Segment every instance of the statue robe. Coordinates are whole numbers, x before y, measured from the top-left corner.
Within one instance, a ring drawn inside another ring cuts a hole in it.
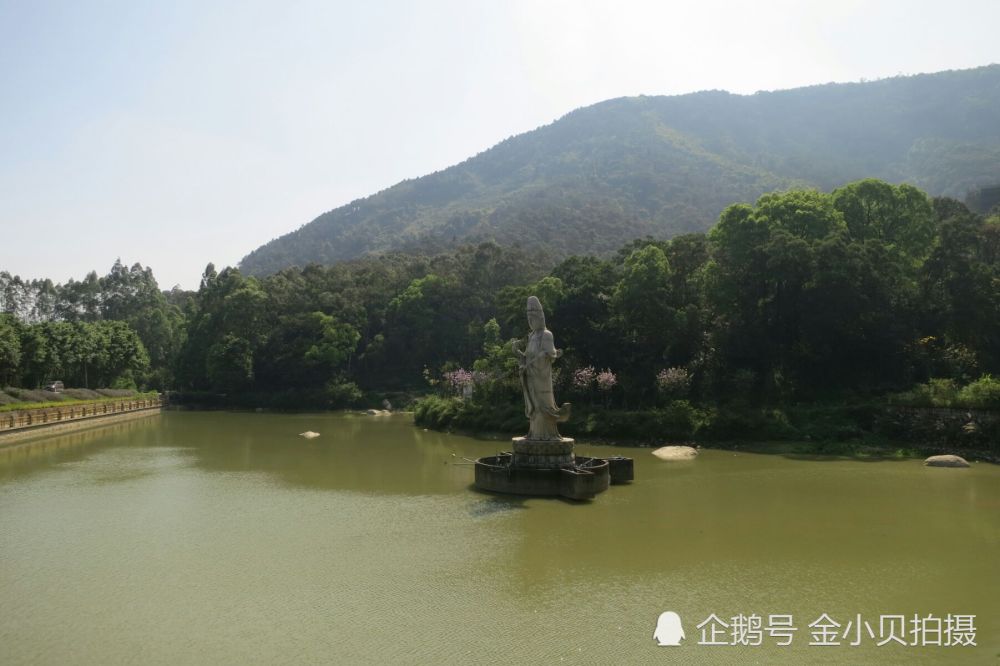
[[[547,328],[540,331],[534,331],[529,335],[528,342],[520,368],[520,376],[525,402],[525,411],[530,423],[528,439],[560,439],[556,424],[566,418],[555,402],[552,383],[552,362],[557,356],[552,333]]]

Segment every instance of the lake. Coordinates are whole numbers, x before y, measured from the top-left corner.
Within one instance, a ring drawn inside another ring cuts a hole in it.
[[[33,446],[0,450],[0,663],[116,663],[596,663],[996,663],[1000,655],[1000,467],[980,462],[969,469],[926,468],[920,460],[811,459],[707,449],[692,462],[660,462],[647,449],[577,446],[579,454],[634,456],[636,482],[613,487],[590,503],[487,495],[471,489],[473,470],[464,460],[509,449],[509,443],[420,430],[408,415],[377,417],[338,413],[292,415],[170,411],[147,419],[40,440]],[[939,639],[962,641],[961,616],[973,616],[976,646],[875,645],[893,634],[894,614],[905,618],[904,642]],[[663,611],[677,612],[686,635],[680,647],[658,647],[652,633]],[[814,632],[836,638],[842,645],[813,646]],[[783,621],[794,629],[789,647],[779,630]],[[322,433],[311,441],[296,436],[307,429]]]

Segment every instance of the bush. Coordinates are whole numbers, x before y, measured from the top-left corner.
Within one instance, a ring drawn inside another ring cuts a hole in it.
[[[971,383],[963,388],[958,393],[957,401],[961,406],[978,409],[1000,409],[1000,380],[994,379],[991,375],[986,374],[976,381]]]
[[[461,407],[462,401],[457,398],[431,395],[417,401],[414,406],[414,420],[417,425],[438,429],[448,429]]]
[[[987,374],[975,381],[961,388],[951,379],[932,379],[925,384],[918,385],[909,391],[892,397],[889,401],[894,404],[911,407],[960,408],[983,409],[1000,409],[1000,381]]]
[[[137,384],[129,371],[113,381],[111,389],[127,390],[131,392],[137,391]]]
[[[331,381],[326,384],[324,391],[324,396],[329,406],[334,408],[341,407],[356,406],[362,401],[363,394],[359,387],[353,382],[345,382]]]
[[[736,440],[740,439],[763,440],[789,440],[802,438],[802,433],[794,426],[785,412],[779,409],[758,409],[730,406],[714,411],[702,431],[702,438],[709,440]]]
[[[913,407],[951,407],[958,396],[958,387],[953,379],[932,379],[925,384],[919,384],[909,391],[892,397],[890,402]]]

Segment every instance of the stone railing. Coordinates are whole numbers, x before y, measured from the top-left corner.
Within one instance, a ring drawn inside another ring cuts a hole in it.
[[[162,397],[147,397],[145,398],[125,398],[89,403],[84,403],[33,409],[26,409],[0,413],[0,433],[8,431],[106,416],[162,407],[164,403]]]

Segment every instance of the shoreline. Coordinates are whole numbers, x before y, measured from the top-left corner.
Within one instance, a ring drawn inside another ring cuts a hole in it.
[[[960,455],[967,460],[1000,465],[1000,457],[987,451],[897,442],[878,444],[857,440],[836,441],[780,440],[728,440],[710,441],[674,440],[665,439],[659,443],[641,440],[574,437],[576,444],[614,448],[635,448],[652,450],[662,446],[683,445],[703,449],[772,455],[873,460],[919,460],[933,455],[946,454]],[[494,431],[477,431],[459,428],[439,429],[414,422],[414,426],[426,430],[468,437],[486,442],[504,442],[517,436]]]
[[[6,448],[24,443],[28,440],[40,439],[66,433],[104,426],[144,417],[156,415],[162,412],[163,406],[158,404],[153,406],[137,408],[112,414],[101,414],[84,417],[76,417],[71,420],[55,421],[44,423],[40,423],[11,430],[0,431],[0,449]]]

